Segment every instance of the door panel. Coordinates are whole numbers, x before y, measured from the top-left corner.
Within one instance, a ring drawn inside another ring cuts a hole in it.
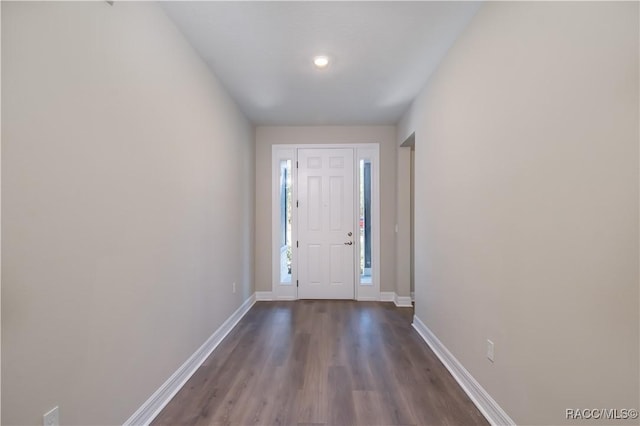
[[[316,244],[310,244],[306,246],[308,249],[308,285],[320,285],[322,281],[322,265],[321,246]]]
[[[299,201],[298,214],[300,219],[298,228],[299,258],[299,282],[298,297],[304,299],[354,299],[355,251],[353,236],[355,219],[354,212],[354,168],[353,149],[298,149],[298,197]]]
[[[308,186],[307,209],[306,209],[308,220],[307,225],[309,231],[322,231],[322,178],[318,176],[311,176],[307,178]]]

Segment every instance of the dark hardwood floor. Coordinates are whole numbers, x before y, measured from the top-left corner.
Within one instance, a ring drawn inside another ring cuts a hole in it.
[[[411,326],[412,308],[397,308],[391,303],[342,301],[297,301],[293,302],[258,302],[219,346],[155,420],[153,425],[433,425],[467,425],[488,424],[484,418],[440,362]]]

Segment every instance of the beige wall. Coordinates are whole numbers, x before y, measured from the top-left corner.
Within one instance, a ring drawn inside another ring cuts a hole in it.
[[[252,294],[254,173],[253,130],[227,94],[156,4],[117,2],[112,8],[104,2],[2,3],[2,424],[42,424],[42,413],[59,404],[61,424],[121,424]],[[232,294],[232,282],[238,283],[238,293]]]
[[[638,54],[638,3],[513,3],[486,3],[461,35],[399,126],[399,142],[416,131],[416,315],[425,323],[518,424],[551,424],[574,423],[565,419],[565,408],[639,408],[638,146]],[[486,338],[495,341],[495,364],[485,358]]]
[[[395,291],[395,217],[396,131],[395,126],[292,126],[258,126],[256,130],[256,248],[255,257],[256,291],[272,291],[271,240],[271,174],[272,146],[276,144],[330,144],[379,143],[380,149],[381,233],[381,291]]]
[[[397,159],[397,168],[396,211],[398,227],[398,231],[396,235],[396,244],[397,248],[396,257],[397,266],[396,275],[396,286],[398,290],[398,294],[402,296],[410,296],[411,264],[411,248],[410,244],[411,238],[410,186],[410,169],[411,147],[402,147],[398,148]]]
[[[410,289],[411,293],[414,293],[415,287],[415,231],[414,233],[415,225],[415,151],[414,146],[411,147],[410,164],[410,199],[409,203],[410,209]]]

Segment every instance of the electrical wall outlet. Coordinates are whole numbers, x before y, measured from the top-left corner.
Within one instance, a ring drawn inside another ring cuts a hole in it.
[[[494,362],[494,344],[491,340],[487,339],[487,351],[486,349],[487,358],[492,362]]]
[[[236,284],[234,281],[232,285],[232,290],[235,295],[236,292]]]
[[[59,408],[60,407],[56,406],[48,412],[43,415],[43,425],[46,426],[59,426]]]

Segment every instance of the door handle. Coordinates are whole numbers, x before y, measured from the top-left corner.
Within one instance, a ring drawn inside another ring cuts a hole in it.
[[[353,245],[353,242],[352,241],[348,241],[348,242],[343,243],[346,245]]]

